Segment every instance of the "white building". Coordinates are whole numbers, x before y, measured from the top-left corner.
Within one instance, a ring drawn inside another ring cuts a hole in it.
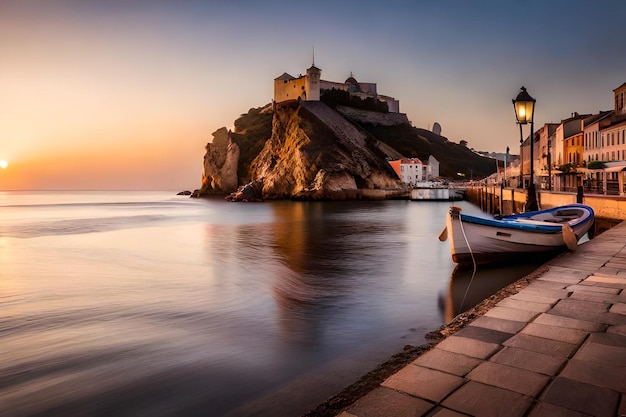
[[[417,158],[404,158],[392,161],[388,161],[402,182],[409,185],[415,185],[419,182],[432,180],[435,178],[439,177],[439,161],[431,155],[429,158],[428,162],[423,162]]]

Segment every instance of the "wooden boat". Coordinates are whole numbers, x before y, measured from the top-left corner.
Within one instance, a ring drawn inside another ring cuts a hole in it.
[[[594,220],[594,212],[591,207],[580,204],[570,204],[549,209],[505,216],[489,218],[460,213],[461,209],[457,207],[451,207],[447,216],[447,223],[439,238],[443,241],[449,237],[452,260],[459,264],[480,264],[502,262],[520,258],[524,254],[539,254],[556,252],[568,249],[575,251],[579,239],[590,229]]]

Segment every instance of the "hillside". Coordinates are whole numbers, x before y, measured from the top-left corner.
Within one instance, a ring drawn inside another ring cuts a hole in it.
[[[375,138],[394,149],[400,154],[406,157],[416,157],[426,161],[431,154],[440,162],[440,176],[450,179],[460,179],[459,173],[465,174],[466,179],[478,179],[486,177],[495,172],[495,163],[493,159],[481,156],[465,146],[450,141],[445,137],[437,135],[427,130],[413,127],[408,124],[389,126],[376,125],[350,120],[355,124],[369,133]],[[259,154],[265,143],[272,136],[272,112],[266,107],[250,109],[247,114],[243,114],[234,122],[235,130],[232,134],[232,140],[241,148],[241,153],[238,168],[240,186],[251,181],[249,169],[254,158]]]
[[[378,125],[361,124],[361,126],[379,140],[392,147],[406,157],[416,157],[426,162],[431,154],[440,162],[440,176],[450,179],[480,179],[486,177],[495,172],[496,164],[494,160],[480,155],[463,145],[449,141],[446,137],[440,136],[427,130],[413,127],[408,124],[387,127]],[[458,173],[464,174],[462,177]]]
[[[451,179],[474,179],[486,177],[495,171],[494,159],[484,157],[467,148],[465,142],[458,144],[426,130],[412,127],[404,114],[386,112],[362,107],[330,106],[322,101],[301,102],[293,101],[248,110],[234,122],[234,132],[222,127],[213,133],[214,139],[206,147],[202,185],[197,195],[218,194],[231,194],[237,186],[242,187],[234,199],[325,199],[390,198],[404,188],[386,160],[404,157],[417,157],[426,161],[430,155],[440,160],[440,176]]]

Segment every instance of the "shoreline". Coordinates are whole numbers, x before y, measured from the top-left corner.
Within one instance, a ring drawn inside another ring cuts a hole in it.
[[[550,270],[549,265],[543,264],[534,271],[501,289],[472,308],[459,314],[450,321],[439,328],[426,334],[425,338],[433,341],[418,346],[406,345],[402,351],[393,355],[387,360],[361,377],[355,382],[317,406],[312,410],[302,415],[302,417],[335,417],[343,410],[377,387],[386,379],[434,347],[444,339],[465,327],[474,320],[482,316],[499,302],[527,287],[530,283]],[[551,260],[557,259],[564,254],[560,254]]]

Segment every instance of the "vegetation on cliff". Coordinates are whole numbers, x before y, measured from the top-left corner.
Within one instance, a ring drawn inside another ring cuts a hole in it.
[[[467,147],[467,142],[458,144],[450,141],[446,138],[424,129],[413,127],[407,124],[388,127],[377,125],[361,124],[361,126],[379,140],[395,149],[406,157],[416,157],[426,162],[431,154],[440,162],[440,176],[451,179],[480,179],[488,176],[495,172],[496,168],[495,159],[483,157]]]
[[[250,166],[253,160],[258,156],[265,145],[265,142],[270,139],[272,132],[272,125],[273,113],[269,104],[263,107],[249,109],[248,113],[242,114],[234,123],[234,132],[231,132],[231,140],[239,146],[240,154],[237,170],[240,185],[249,183],[251,180]]]

